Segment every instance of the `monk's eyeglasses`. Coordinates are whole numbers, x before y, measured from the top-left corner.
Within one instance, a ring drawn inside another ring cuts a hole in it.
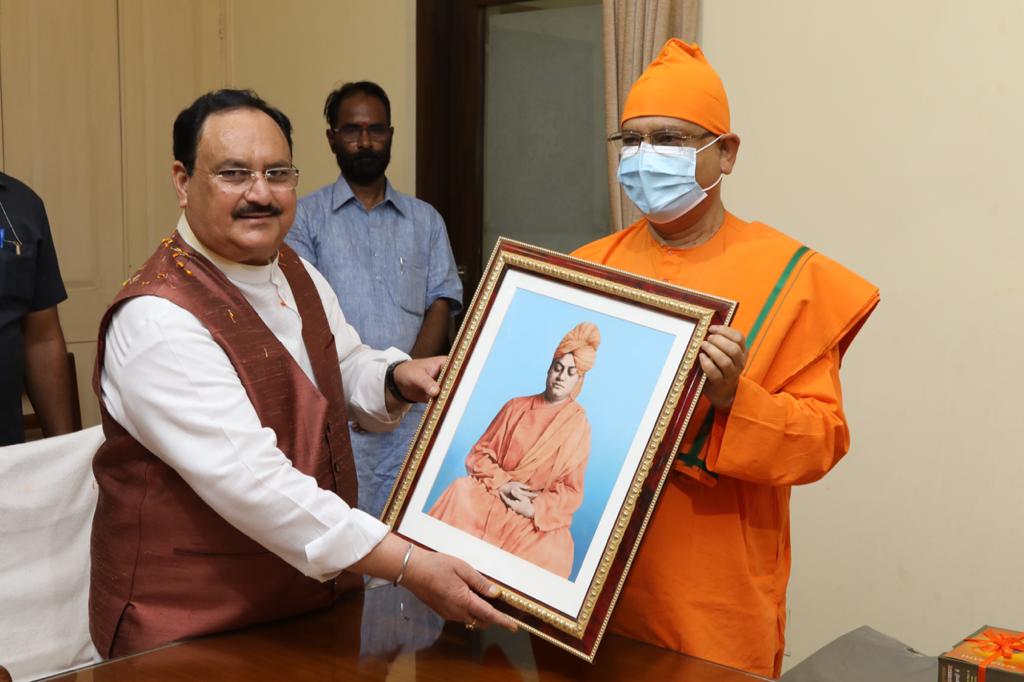
[[[628,130],[623,130],[609,135],[607,139],[619,148],[638,147],[645,141],[654,146],[681,147],[696,146],[697,141],[715,133],[705,132],[693,134],[674,129],[665,129],[644,133]]]

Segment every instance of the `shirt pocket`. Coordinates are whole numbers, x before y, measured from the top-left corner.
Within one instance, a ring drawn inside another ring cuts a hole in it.
[[[394,286],[389,288],[395,303],[405,311],[417,316],[422,316],[425,311],[427,276],[427,266],[406,257],[400,257],[396,265],[396,270],[393,275]]]
[[[25,242],[21,247],[19,255],[12,244],[5,243],[0,250],[0,298],[8,300],[31,301],[35,290],[37,244],[33,242]]]

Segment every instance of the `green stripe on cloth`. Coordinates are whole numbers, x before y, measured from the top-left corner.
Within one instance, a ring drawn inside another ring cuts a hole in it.
[[[800,246],[794,253],[780,275],[751,328],[746,340],[748,348],[752,347],[768,314],[787,283],[795,267],[800,260],[810,249],[806,246]]]
[[[751,349],[760,332],[765,320],[788,282],[796,266],[802,258],[810,249],[802,244],[793,254],[781,273],[754,322],[746,339],[746,348]],[[700,469],[717,479],[718,475],[707,470],[706,463],[699,456],[709,436],[715,418],[715,411],[712,407],[698,430],[698,434],[689,450],[683,450],[678,453],[678,458],[683,461],[686,465]]]

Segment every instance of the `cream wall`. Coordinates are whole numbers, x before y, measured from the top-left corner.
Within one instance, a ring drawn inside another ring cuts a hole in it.
[[[1021,265],[1024,235],[1020,209],[1024,151],[1024,3],[1014,0],[973,3],[930,0],[864,0],[857,2],[709,0],[704,3],[701,41],[729,90],[735,129],[743,139],[738,167],[724,185],[725,203],[741,216],[774,224],[868,277],[882,288],[882,303],[846,357],[843,373],[846,405],[853,430],[852,452],[825,480],[793,491],[794,572],[790,585],[789,666],[856,625],[867,624],[934,655],[984,623],[1024,629],[1024,552],[1019,523],[1024,516],[1021,383],[1024,359],[1016,344],[1023,333]]]
[[[231,0],[230,29],[231,81],[232,87],[250,87],[289,116],[294,126],[294,162],[302,171],[299,192],[302,196],[338,178],[338,168],[323,136],[327,126],[321,112],[327,93],[345,81],[372,80],[383,86],[391,101],[395,135],[388,177],[399,190],[415,194],[415,0],[377,0],[370,2],[351,0],[293,0],[285,4],[272,0]]]

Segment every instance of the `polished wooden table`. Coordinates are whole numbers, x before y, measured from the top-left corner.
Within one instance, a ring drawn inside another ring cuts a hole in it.
[[[495,628],[471,632],[459,623],[446,623],[404,589],[386,586],[346,596],[328,610],[234,632],[178,643],[49,679],[67,682],[116,682],[138,680],[161,682],[205,680],[231,681],[380,680],[421,680],[442,682],[480,680],[628,680],[742,682],[765,679],[614,635],[606,635],[592,665],[522,631],[514,634]]]

